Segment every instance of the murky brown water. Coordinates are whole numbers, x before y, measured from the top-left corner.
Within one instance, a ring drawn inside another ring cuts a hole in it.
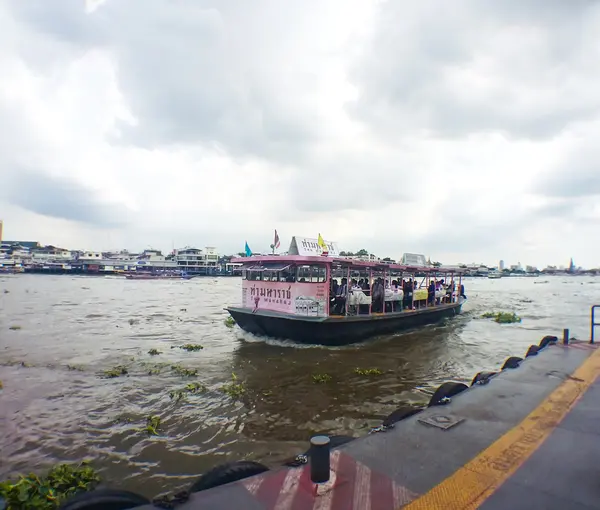
[[[259,339],[225,326],[223,306],[240,303],[241,280],[229,278],[166,282],[59,276],[16,275],[0,278],[0,377],[5,389],[0,391],[0,480],[17,472],[41,469],[59,461],[89,458],[110,483],[151,496],[187,485],[200,473],[227,460],[247,458],[273,464],[304,449],[312,431],[360,436],[403,403],[426,403],[434,387],[447,380],[469,380],[480,370],[498,369],[508,355],[521,355],[545,334],[558,334],[565,326],[578,338],[589,338],[589,307],[600,302],[600,279],[572,277],[508,278],[499,280],[473,279],[465,281],[469,299],[462,315],[442,324],[345,348],[301,347],[282,342]],[[200,371],[196,379],[208,386],[208,392],[175,404],[168,394],[190,382],[165,368],[153,376],[148,373],[157,363],[178,364]],[[500,325],[476,317],[488,310],[514,310],[524,319],[521,325]],[[233,371],[248,389],[242,402],[233,402],[218,389],[229,380]],[[162,416],[161,437],[150,437],[139,431],[148,415]],[[116,365],[127,365],[129,375],[113,379],[99,378],[99,373]],[[354,374],[355,367],[381,369],[383,376],[366,377]],[[201,343],[205,350],[189,353],[172,347],[186,343]],[[330,384],[314,384],[312,374],[331,374]],[[153,357],[146,353],[154,347],[163,353]],[[126,415],[130,423],[115,420]]]

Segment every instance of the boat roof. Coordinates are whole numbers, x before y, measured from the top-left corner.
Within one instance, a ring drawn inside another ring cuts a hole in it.
[[[338,264],[347,267],[351,267],[367,269],[405,271],[414,273],[418,272],[433,273],[465,273],[466,269],[455,267],[432,267],[414,266],[395,264],[391,264],[381,261],[364,261],[351,259],[343,257],[313,256],[287,255],[283,256],[277,255],[254,255],[250,257],[240,257],[232,258],[231,262],[242,263],[246,269],[253,269],[258,270],[265,269],[264,265],[269,264],[268,269],[275,270],[283,270],[293,264]]]

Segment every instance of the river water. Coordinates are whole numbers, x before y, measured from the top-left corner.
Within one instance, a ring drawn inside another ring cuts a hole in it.
[[[0,276],[0,379],[5,387],[0,393],[0,480],[19,472],[40,471],[58,461],[89,459],[108,483],[152,497],[161,492],[179,489],[213,466],[230,460],[253,459],[272,466],[304,450],[312,432],[361,436],[382,419],[402,404],[426,404],[433,390],[445,380],[469,381],[480,370],[497,370],[509,355],[523,356],[528,346],[547,334],[559,335],[566,326],[576,338],[589,339],[589,306],[600,301],[600,281],[590,277],[563,277],[466,279],[467,300],[462,315],[433,326],[342,348],[304,346],[258,338],[226,326],[224,306],[241,302],[241,280],[237,278],[200,278],[187,281],[134,281],[106,278],[28,275]],[[490,311],[514,311],[523,319],[521,324],[501,325],[478,317]],[[241,401],[233,400],[219,388],[232,380],[232,372],[247,389]],[[208,388],[177,402],[168,395],[195,380]],[[150,414],[162,417],[158,436],[149,436],[141,430]],[[102,378],[104,370],[125,365],[129,374],[110,379]],[[170,369],[174,363],[199,372],[197,377],[185,378]],[[384,373],[378,376],[359,376],[353,371],[357,368],[377,368]],[[204,350],[189,353],[176,347],[188,343],[203,344]],[[332,380],[324,385],[313,382],[313,374],[329,374]],[[147,354],[153,348],[162,352],[157,356]]]

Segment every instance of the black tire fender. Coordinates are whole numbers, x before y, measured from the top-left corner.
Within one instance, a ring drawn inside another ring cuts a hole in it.
[[[539,353],[537,352],[541,349],[536,345],[531,345],[528,349],[525,357],[535,356]]]
[[[424,409],[410,406],[404,406],[399,408],[394,411],[383,420],[382,424],[384,427],[388,427],[398,422],[416,414],[422,411]]]
[[[465,383],[451,382],[446,382],[439,386],[432,396],[429,402],[428,407],[439,405],[443,398],[449,398],[458,394],[469,388]]]
[[[476,384],[487,384],[492,377],[497,374],[497,372],[483,371],[476,374],[471,383],[471,387],[472,386]]]
[[[518,368],[518,367],[523,360],[523,358],[513,356],[508,358],[507,358],[501,370]]]
[[[127,510],[136,508],[150,504],[150,500],[138,494],[128,491],[104,488],[78,494],[62,503],[58,510]]]
[[[539,348],[542,349],[546,347],[547,345],[558,342],[558,337],[554,336],[551,336],[547,335],[549,336],[545,336],[540,340],[539,344]]]
[[[263,473],[269,470],[265,465],[252,461],[239,461],[222,464],[217,466],[205,473],[190,487],[189,492],[192,493],[198,492],[240,480],[249,477]]]

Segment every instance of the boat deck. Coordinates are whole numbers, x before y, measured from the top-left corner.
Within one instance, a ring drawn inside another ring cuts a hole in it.
[[[456,396],[447,405],[431,407],[396,424],[395,428],[359,438],[331,452],[331,481],[320,485],[311,484],[308,466],[278,469],[237,482],[194,494],[187,502],[176,508],[183,510],[211,509],[215,510],[326,509],[388,510],[395,509],[529,509],[533,508],[582,510],[600,508],[600,354],[595,345],[572,341],[570,345],[554,344],[525,360],[518,368],[505,370],[484,385],[476,385]],[[438,428],[453,423],[452,428]],[[425,424],[423,419],[438,425]]]

